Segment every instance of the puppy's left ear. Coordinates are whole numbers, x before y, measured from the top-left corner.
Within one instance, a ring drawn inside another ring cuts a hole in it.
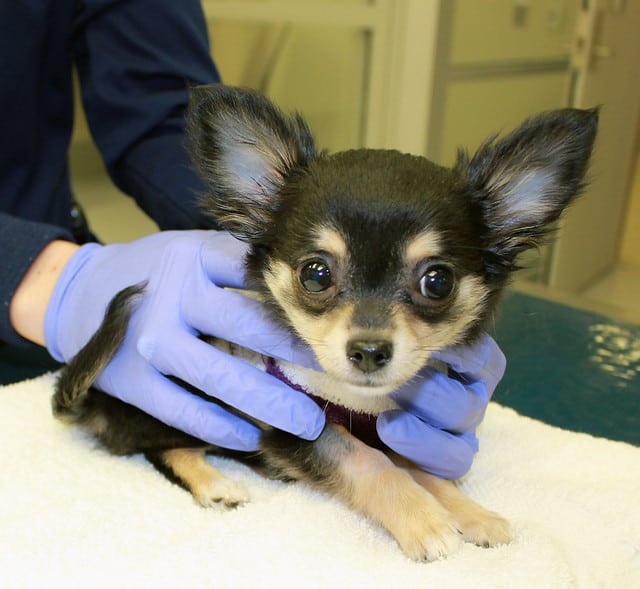
[[[563,109],[542,114],[526,122],[501,140],[490,139],[470,158],[464,153],[459,153],[455,169],[464,176],[470,185],[472,202],[479,207],[485,229],[485,250],[490,258],[490,265],[499,273],[516,269],[515,257],[524,250],[540,244],[551,230],[554,223],[574,198],[585,187],[585,175],[596,135],[598,116],[597,110]]]
[[[305,122],[299,115],[287,116],[265,97],[251,90],[217,84],[192,88],[187,120],[187,126],[192,157],[208,189],[208,193],[203,195],[202,204],[221,226],[239,238],[248,241],[258,241],[264,236],[271,222],[273,213],[278,208],[280,191],[293,171],[305,168],[316,155],[314,140]]]

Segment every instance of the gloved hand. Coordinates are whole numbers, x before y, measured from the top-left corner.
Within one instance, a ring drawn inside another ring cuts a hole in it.
[[[485,333],[480,340],[471,346],[452,348],[433,355],[434,359],[444,362],[450,369],[448,375],[430,367],[425,367],[415,379],[391,395],[403,410],[387,411],[377,418],[377,431],[382,441],[395,451],[409,459],[426,471],[445,478],[456,479],[467,473],[478,449],[478,441],[475,432],[483,417],[494,390],[504,374],[506,363],[505,357],[492,338]]]
[[[159,232],[128,244],[100,245],[91,243],[80,248],[67,263],[56,285],[45,315],[45,338],[48,351],[59,361],[68,361],[83,347],[101,323],[106,307],[114,295],[127,286],[147,281],[146,288],[132,315],[128,333],[120,349],[95,383],[99,388],[139,408],[162,421],[210,443],[231,449],[254,450],[258,448],[260,432],[256,426],[217,405],[192,394],[165,376],[175,376],[216,398],[260,420],[304,438],[313,439],[319,435],[324,425],[324,414],[312,400],[262,371],[199,340],[199,333],[216,336],[273,357],[313,367],[317,366],[311,352],[290,335],[274,327],[258,302],[222,287],[242,288],[244,245],[226,233],[209,231]]]
[[[260,432],[255,426],[218,406],[196,397],[163,375],[175,376],[255,418],[304,438],[315,439],[325,423],[317,404],[267,374],[198,340],[199,333],[217,336],[272,357],[318,368],[309,350],[270,322],[260,304],[222,287],[242,288],[243,281],[242,261],[246,246],[226,233],[191,231],[158,233],[129,244],[84,245],[64,267],[48,306],[45,321],[46,346],[55,359],[66,362],[79,351],[99,326],[110,299],[124,287],[147,280],[146,293],[134,311],[126,341],[96,383],[103,390],[192,435],[219,446],[248,451],[258,448]],[[468,386],[426,367],[422,376],[396,393],[399,404],[407,410],[384,413],[378,420],[378,432],[385,443],[426,470],[454,478],[467,471],[478,444],[474,432],[504,368],[504,359],[494,342],[488,337],[484,344],[439,355],[455,370],[470,379]]]

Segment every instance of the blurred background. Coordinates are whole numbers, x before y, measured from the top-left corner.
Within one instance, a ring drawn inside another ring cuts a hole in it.
[[[640,127],[639,123],[640,1],[622,0],[204,0],[213,53],[225,83],[254,87],[274,99],[283,109],[300,111],[309,121],[320,146],[333,151],[357,147],[393,148],[426,156],[439,163],[452,164],[459,145],[473,151],[487,135],[508,130],[539,111],[567,106],[590,107],[601,105],[601,125],[592,168],[592,183],[589,190],[560,225],[557,240],[529,257],[515,287],[640,324]],[[98,236],[105,242],[128,241],[158,229],[128,197],[118,193],[107,177],[79,107],[71,161],[75,192]]]

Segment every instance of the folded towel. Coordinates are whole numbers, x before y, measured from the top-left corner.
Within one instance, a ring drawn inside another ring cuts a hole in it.
[[[244,466],[218,457],[210,460],[222,471],[245,482],[252,495],[252,503],[232,511],[204,509],[194,503],[191,496],[162,477],[140,456],[122,458],[110,456],[78,429],[61,424],[52,418],[49,404],[55,376],[50,375],[0,388],[2,465],[0,494],[0,587],[173,587],[258,588],[403,587],[491,588],[640,587],[640,448],[551,427],[491,403],[480,433],[481,450],[462,486],[472,498],[510,519],[516,533],[512,544],[488,549],[466,544],[450,558],[428,564],[410,562],[384,530],[335,501],[302,485],[265,480]]]

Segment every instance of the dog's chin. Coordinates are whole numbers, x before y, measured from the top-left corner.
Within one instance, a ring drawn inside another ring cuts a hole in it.
[[[386,368],[381,369],[374,372],[368,373],[363,372],[351,367],[343,367],[337,368],[335,366],[322,366],[327,374],[334,380],[356,388],[362,389],[362,394],[368,396],[378,396],[387,394],[400,386],[409,380],[414,376],[416,371],[406,374],[401,374]]]

